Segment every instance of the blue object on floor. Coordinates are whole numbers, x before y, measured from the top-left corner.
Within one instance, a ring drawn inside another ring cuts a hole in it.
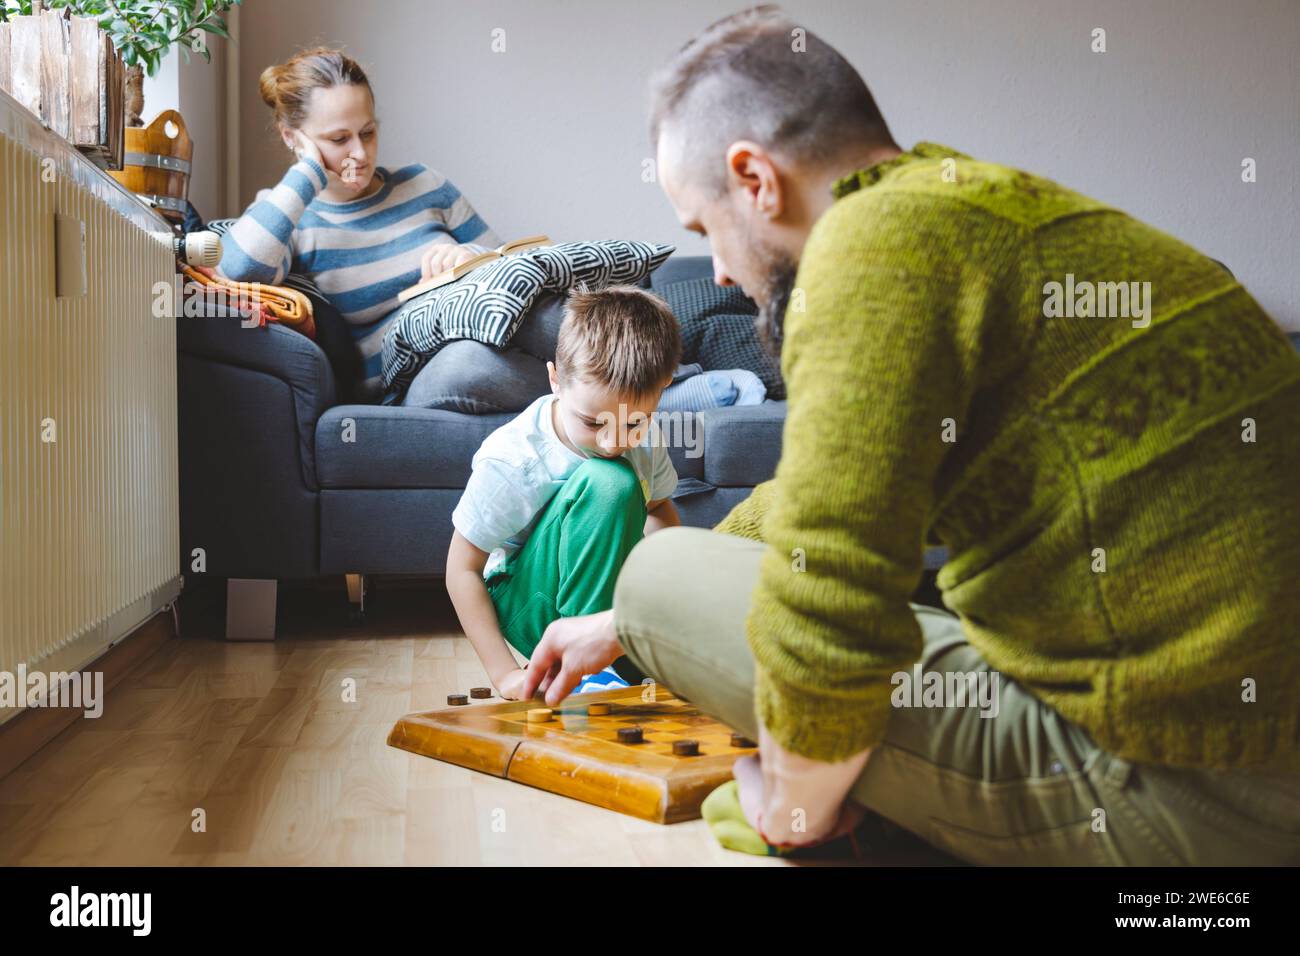
[[[573,695],[621,688],[630,686],[611,667],[607,667],[598,673],[590,675],[585,675],[572,692]]]

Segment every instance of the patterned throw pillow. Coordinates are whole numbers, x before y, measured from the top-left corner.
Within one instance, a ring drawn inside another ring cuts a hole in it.
[[[582,283],[595,290],[614,284],[638,282],[664,262],[676,248],[671,245],[622,240],[562,243],[506,256],[472,272],[461,279],[412,299],[399,311],[384,334],[382,376],[385,389],[404,391],[426,361],[448,342],[457,339],[471,339],[502,348],[508,342],[541,291],[565,292]]]
[[[217,234],[223,236],[229,231],[238,220],[235,218],[228,218],[226,219],[221,219],[208,222],[204,228]]]
[[[716,285],[710,276],[688,279],[653,283],[653,291],[666,301],[680,322],[683,347],[683,363],[699,363],[705,370],[724,369],[746,369],[756,374],[766,387],[768,399],[779,400],[787,397],[779,360],[762,348],[753,322],[758,308],[737,286],[723,287]]]

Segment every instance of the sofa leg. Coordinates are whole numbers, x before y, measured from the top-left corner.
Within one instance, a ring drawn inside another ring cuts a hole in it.
[[[363,623],[365,619],[365,599],[367,587],[367,583],[365,575],[357,573],[345,575],[349,602],[351,606],[350,615],[350,622],[357,624]]]
[[[277,581],[273,579],[242,579],[230,578],[227,582],[226,639],[232,641],[273,641],[275,637],[277,591]]]

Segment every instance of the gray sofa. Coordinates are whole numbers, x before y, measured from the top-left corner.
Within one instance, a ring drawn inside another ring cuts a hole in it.
[[[364,575],[442,575],[452,530],[450,516],[468,478],[472,456],[485,437],[512,415],[480,415],[398,406],[342,404],[332,367],[318,344],[284,327],[242,328],[236,318],[216,308],[206,317],[178,320],[180,531],[183,574],[261,581],[273,597],[275,581],[349,574],[349,597],[357,604],[364,598]],[[776,471],[786,402],[770,400],[761,405],[707,411],[682,426],[698,428],[696,448],[670,447],[681,481],[673,498],[685,523],[707,528]],[[674,283],[699,283],[713,274],[708,257],[672,257],[643,284],[663,294]]]

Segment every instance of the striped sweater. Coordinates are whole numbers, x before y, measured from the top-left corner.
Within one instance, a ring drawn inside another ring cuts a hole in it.
[[[291,272],[311,278],[346,319],[364,362],[363,394],[379,397],[382,337],[402,290],[420,280],[421,257],[433,242],[467,244],[485,251],[502,243],[448,178],[419,163],[391,171],[383,166],[375,168],[384,185],[371,196],[343,203],[329,203],[318,197],[328,182],[324,170],[311,159],[302,159],[289,168],[275,188],[260,190],[252,204],[226,234],[220,272],[230,279],[276,284]]]

